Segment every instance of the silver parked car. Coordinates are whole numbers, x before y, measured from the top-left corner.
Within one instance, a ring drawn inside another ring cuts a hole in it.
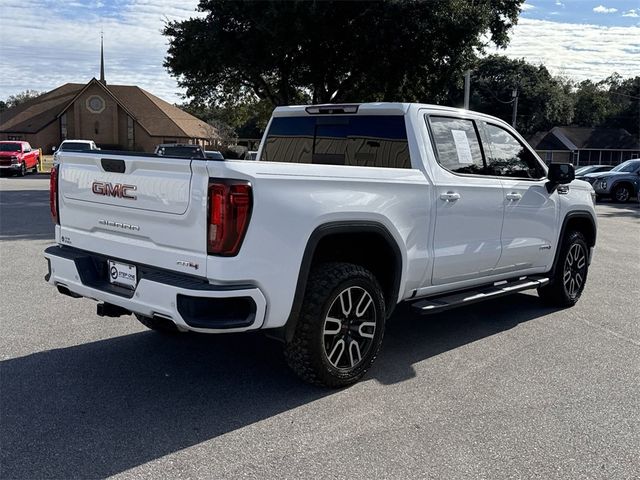
[[[613,168],[613,165],[589,165],[587,166],[583,166],[575,169],[575,179],[585,180],[586,175],[594,173],[599,173],[609,171]]]
[[[598,197],[609,197],[616,202],[625,202],[636,197],[639,193],[640,187],[640,159],[631,159],[618,165],[608,172],[588,174],[583,178],[591,183]]]

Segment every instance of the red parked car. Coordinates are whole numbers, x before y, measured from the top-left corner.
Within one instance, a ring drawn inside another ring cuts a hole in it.
[[[0,141],[0,173],[8,172],[23,176],[30,170],[34,173],[37,173],[40,152],[36,149],[32,149],[28,142],[20,141]]]

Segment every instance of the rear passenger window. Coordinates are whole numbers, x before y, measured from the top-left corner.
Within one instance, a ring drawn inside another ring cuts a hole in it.
[[[444,117],[430,116],[429,122],[436,148],[439,163],[445,168],[455,173],[472,174],[484,174],[484,164],[478,135],[472,120]]]
[[[539,163],[531,151],[522,144],[508,131],[500,127],[486,123],[486,130],[488,138],[489,146],[487,153],[487,169],[490,175],[523,178],[530,178],[537,179],[545,175]]]
[[[404,116],[398,115],[331,115],[324,116],[274,117],[269,128],[260,161],[379,167],[402,168],[411,168]]]

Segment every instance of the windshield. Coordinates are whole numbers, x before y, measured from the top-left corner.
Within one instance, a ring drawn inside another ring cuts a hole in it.
[[[63,151],[72,150],[82,150],[82,151],[91,149],[91,145],[89,143],[79,142],[65,142],[63,143],[62,143],[59,150]]]
[[[636,160],[632,161],[628,161],[621,164],[613,168],[611,171],[618,172],[629,173],[633,172],[638,169],[639,166],[640,168],[640,160]]]
[[[21,151],[21,144],[17,143],[0,143],[0,151],[7,152],[17,152]]]

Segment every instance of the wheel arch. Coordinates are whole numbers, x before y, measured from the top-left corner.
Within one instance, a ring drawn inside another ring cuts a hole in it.
[[[326,261],[345,261],[361,265],[371,271],[381,285],[387,307],[387,317],[392,313],[397,303],[403,269],[403,260],[400,248],[393,236],[383,224],[373,221],[337,221],[320,225],[311,233],[305,248],[299,272],[293,302],[288,319],[284,327],[284,338],[287,342],[292,338],[301,308],[310,273],[315,263]],[[364,239],[369,241],[365,244],[361,244]]]
[[[610,190],[612,197],[616,188],[620,186],[620,185],[624,185],[629,187],[631,194],[631,196],[637,195],[639,189],[637,185],[635,185],[633,181],[629,179],[621,179],[614,181],[614,182],[611,186]]]
[[[555,272],[560,254],[562,243],[568,231],[577,230],[584,235],[589,247],[595,247],[597,233],[596,222],[591,212],[584,210],[568,212],[563,220],[559,235],[551,274]]]

